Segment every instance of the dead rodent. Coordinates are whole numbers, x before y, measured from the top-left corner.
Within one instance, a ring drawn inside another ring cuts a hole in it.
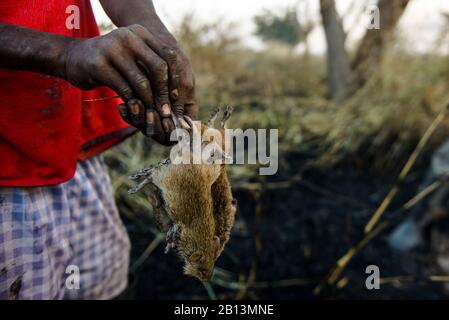
[[[200,155],[192,151],[192,144],[188,142],[190,164],[174,164],[169,158],[154,166],[145,168],[129,178],[142,181],[129,192],[133,194],[145,186],[149,187],[148,198],[153,206],[156,220],[162,232],[166,233],[166,253],[171,249],[175,250],[184,263],[184,273],[195,277],[203,281],[207,281],[211,278],[214,268],[215,262],[223,250],[225,245],[228,241],[235,217],[236,209],[236,203],[232,196],[231,187],[227,176],[226,165],[214,162],[210,159],[203,160]],[[191,127],[190,134],[191,138],[196,134],[212,133],[211,138],[202,144],[204,145],[215,142],[215,147],[211,153],[214,159],[225,160],[227,156],[224,151],[224,125],[232,112],[232,108],[227,108],[224,113],[219,130],[214,128],[214,124],[220,109],[215,109],[207,124],[200,127],[187,116],[186,120]],[[213,135],[219,131],[222,141],[214,141],[218,136]]]

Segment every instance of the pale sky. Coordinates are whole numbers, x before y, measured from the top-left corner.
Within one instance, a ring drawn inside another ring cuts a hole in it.
[[[254,31],[253,17],[265,9],[274,10],[280,10],[288,6],[296,5],[309,6],[310,13],[309,17],[314,21],[320,22],[319,9],[319,0],[230,0],[223,1],[191,0],[154,0],[155,7],[159,15],[169,29],[173,29],[184,14],[193,13],[199,22],[212,22],[219,20],[235,23],[237,27],[237,33],[242,37],[244,44],[256,49],[262,46],[261,42],[252,35]],[[424,51],[430,47],[444,22],[440,12],[449,12],[449,0],[412,0],[408,7],[406,12],[401,21],[401,30],[408,40],[408,46],[413,50]],[[311,49],[314,53],[321,53],[325,51],[325,42],[322,28],[318,26],[309,38]],[[91,0],[98,23],[107,22],[108,18],[102,10],[98,0]],[[339,12],[344,14],[352,1],[346,0],[336,0]],[[364,25],[360,24],[352,29],[350,41],[360,36],[364,31]],[[355,26],[349,18],[345,23],[347,27]]]

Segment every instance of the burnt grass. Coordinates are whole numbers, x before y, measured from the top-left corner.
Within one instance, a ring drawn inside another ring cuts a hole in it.
[[[235,189],[234,194],[238,201],[238,210],[236,224],[230,241],[217,263],[217,267],[232,272],[230,278],[219,284],[210,283],[218,299],[246,298],[251,299],[437,299],[449,297],[442,284],[426,280],[426,275],[439,274],[434,255],[424,246],[402,255],[391,250],[387,242],[388,230],[376,237],[353,259],[343,274],[347,281],[340,287],[327,287],[317,296],[313,292],[341,256],[362,236],[365,225],[394,182],[394,174],[380,174],[357,168],[349,162],[333,169],[311,168],[303,170],[301,179],[286,188],[263,190],[258,201],[252,192]],[[163,242],[129,278],[130,283],[122,298],[127,299],[210,299],[203,283],[182,274],[182,263],[172,254],[165,255]],[[421,162],[412,172],[388,211],[386,217],[416,194],[419,185],[425,173],[428,161]],[[133,245],[131,263],[137,259],[153,239],[153,235],[135,227],[133,221],[125,221]],[[381,284],[380,290],[368,290],[365,285],[367,266],[373,264],[379,266],[381,278],[412,276],[412,280]],[[229,287],[230,281],[247,281],[249,272],[255,275],[254,286],[245,291]],[[267,183],[288,180],[295,172],[280,172],[276,176],[268,179]],[[260,247],[257,251],[255,235],[260,237]],[[292,155],[291,161],[300,162],[297,155]]]

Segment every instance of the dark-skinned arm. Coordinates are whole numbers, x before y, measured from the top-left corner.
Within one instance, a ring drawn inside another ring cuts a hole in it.
[[[7,24],[0,24],[0,43],[6,44],[0,47],[0,68],[35,72],[63,78],[65,77],[65,49],[71,43],[71,39],[63,36],[53,34]]]
[[[164,144],[168,144],[168,138],[169,128],[162,129],[160,118],[170,116],[168,89],[168,72],[166,63],[148,44],[153,37],[145,28],[135,25],[114,30],[106,35],[87,39],[74,38],[43,32],[8,24],[0,24],[0,43],[8,44],[0,47],[0,68],[36,72],[62,78],[81,89],[88,90],[104,85],[109,87],[119,94],[126,103],[126,115],[140,130]],[[146,106],[144,115],[139,114],[142,103]],[[120,110],[123,117],[125,111]]]

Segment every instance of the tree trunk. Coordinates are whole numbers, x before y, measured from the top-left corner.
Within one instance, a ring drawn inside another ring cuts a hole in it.
[[[379,0],[378,5],[380,13],[380,29],[371,29],[366,32],[360,44],[354,60],[352,64],[352,70],[354,70],[354,89],[357,89],[364,85],[372,73],[374,72],[381,62],[382,54],[386,46],[394,39],[395,31],[397,25],[409,2],[409,0]]]
[[[351,72],[350,65],[345,47],[345,35],[340,18],[339,17],[336,9],[334,0],[320,0],[320,6],[322,19],[326,37],[327,45],[328,75],[329,90],[332,98],[337,100],[343,98],[347,94],[349,86],[351,82]]]

